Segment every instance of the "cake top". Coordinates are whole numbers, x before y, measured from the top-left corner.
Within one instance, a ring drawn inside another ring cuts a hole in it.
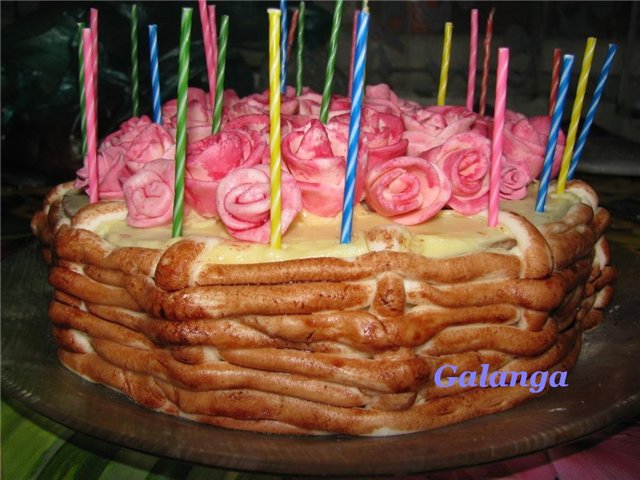
[[[447,215],[447,209],[468,217],[487,210],[493,118],[479,115],[459,106],[423,106],[400,98],[386,85],[367,86],[363,109],[355,196],[360,218],[383,217],[378,222],[415,228]],[[214,219],[226,229],[226,236],[242,242],[269,243],[269,91],[241,98],[232,90],[225,90],[221,132],[211,135],[212,109],[209,95],[197,88],[190,88],[188,93],[185,204],[199,220]],[[328,123],[318,121],[322,95],[305,88],[299,97],[290,86],[282,97],[281,110],[282,136],[282,231],[293,236],[300,225],[333,226],[341,211],[344,190],[350,99],[336,95],[332,97]],[[163,124],[154,123],[146,116],[131,118],[103,140],[98,150],[99,196],[100,200],[124,200],[129,227],[147,229],[171,224],[174,190],[174,167],[177,101],[172,99],[162,106]],[[527,196],[527,189],[541,173],[550,122],[547,116],[531,117],[508,111],[505,122],[500,197],[505,200],[521,200]],[[554,159],[552,177],[558,174],[564,143],[562,135]],[[87,188],[85,167],[78,171],[76,187]]]

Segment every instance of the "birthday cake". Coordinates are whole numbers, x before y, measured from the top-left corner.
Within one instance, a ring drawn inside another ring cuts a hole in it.
[[[42,241],[55,293],[49,311],[61,363],[82,377],[117,390],[146,408],[222,427],[272,433],[385,435],[426,430],[509,409],[554,387],[571,386],[570,370],[578,359],[584,331],[600,324],[615,278],[604,233],[610,220],[592,188],[580,181],[569,181],[563,194],[549,193],[544,213],[535,213],[535,199],[549,127],[548,116],[531,118],[509,111],[506,118],[498,227],[487,226],[491,119],[458,107],[425,107],[399,98],[385,85],[366,87],[352,237],[346,245],[339,242],[350,99],[334,95],[327,125],[317,121],[321,96],[307,89],[299,96],[289,89],[282,99],[282,247],[269,246],[268,92],[242,98],[226,90],[222,132],[210,135],[212,111],[208,96],[199,89],[189,89],[184,231],[181,237],[172,238],[176,101],[163,105],[163,125],[135,117],[101,142],[98,158],[100,202],[88,203],[86,170],[79,170],[77,180],[54,188],[31,223],[34,232]],[[562,137],[552,172],[557,174],[562,153]]]

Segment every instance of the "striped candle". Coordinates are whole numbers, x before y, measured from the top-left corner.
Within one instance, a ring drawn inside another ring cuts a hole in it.
[[[467,89],[466,106],[469,111],[473,111],[475,91],[475,87],[477,66],[477,54],[478,32],[478,10],[473,8],[471,12],[470,29],[469,63],[468,72],[468,78]]]
[[[296,95],[298,96],[302,94],[303,82],[303,65],[304,43],[305,12],[305,2],[301,0],[299,10],[299,21],[297,33],[297,48],[296,52],[297,56],[296,65]]]
[[[551,116],[553,114],[557,96],[559,81],[560,70],[560,66],[562,59],[562,53],[560,48],[555,48],[553,54],[552,71],[550,91],[549,104],[549,108],[548,115]]]
[[[491,45],[493,30],[493,20],[495,12],[495,8],[492,8],[487,19],[485,37],[483,43],[484,52],[483,63],[483,68],[479,101],[479,113],[481,116],[485,114],[488,85],[489,71],[490,63]]]
[[[131,7],[131,20],[130,33],[131,55],[131,87],[132,113],[133,117],[139,117],[139,94],[138,51],[138,5],[134,3]]]
[[[499,48],[498,53],[498,62],[496,78],[496,86],[494,116],[494,122],[492,138],[489,202],[489,209],[488,222],[489,226],[493,227],[497,226],[498,220],[502,154],[503,132],[505,115],[509,60],[509,48]]]
[[[358,21],[360,10],[356,9],[353,16],[352,36],[352,40],[350,56],[350,60],[348,86],[348,95],[351,99],[352,96],[353,78],[353,73],[355,57],[355,53],[357,37],[357,31]]]
[[[446,22],[445,25],[442,54],[440,78],[437,99],[437,104],[442,107],[445,104],[449,70],[450,64],[451,48],[453,24],[450,22]]]
[[[99,200],[98,193],[97,149],[97,118],[96,111],[97,103],[95,99],[95,85],[94,72],[92,68],[85,68],[85,74],[84,81],[86,110],[85,110],[87,130],[87,154],[85,158],[85,164],[87,172],[89,200],[92,204]],[[94,65],[94,55],[92,37],[92,33],[90,29],[85,28],[82,32],[83,46],[83,58],[85,66],[89,66]]]
[[[584,98],[594,52],[596,43],[595,37],[589,37],[587,41],[583,59],[581,72],[579,78],[570,122],[565,143],[565,148],[562,159],[562,163],[557,183],[557,193],[563,193],[565,188],[574,146]]]
[[[574,55],[564,55],[562,68],[557,97],[551,122],[549,134],[538,191],[536,202],[536,212],[542,213],[545,209],[545,206],[551,174],[560,128],[568,91],[574,59]]]
[[[280,87],[283,94],[286,92],[286,82],[287,60],[287,41],[288,23],[287,0],[280,0],[280,7],[281,15],[280,22],[281,26],[280,43],[280,62],[281,66],[280,79]]]
[[[327,64],[326,68],[320,115],[320,121],[325,125],[328,121],[329,109],[334,77],[337,52],[337,47],[342,16],[343,6],[343,0],[337,0],[334,12],[330,39]]]
[[[578,139],[568,173],[568,179],[572,179],[574,175],[579,161],[583,153],[589,131],[593,123],[598,106],[603,93],[607,78],[610,71],[613,60],[617,50],[617,44],[609,44],[609,47],[589,107],[580,135]]]
[[[366,65],[367,40],[369,25],[369,15],[365,10],[359,13],[354,71],[348,142],[347,160],[343,201],[340,243],[349,244],[351,240],[356,177],[357,170],[361,112],[364,93],[364,80]]]
[[[79,78],[78,82],[80,98],[80,119],[82,143],[82,158],[85,159],[87,152],[87,137],[86,116],[85,85],[84,87],[85,71],[83,45],[83,35],[84,23],[77,23],[78,29],[77,35],[78,41],[78,54],[79,74]]]
[[[270,97],[270,132],[269,136],[270,154],[270,244],[272,248],[280,249],[282,236],[281,223],[281,134],[280,111],[281,94],[280,85],[280,27],[280,10],[274,9],[268,9],[269,27],[269,75]]]
[[[94,82],[95,100],[97,104],[98,93],[98,46],[98,10],[93,8],[90,11],[90,22],[91,38],[93,57],[93,74]],[[97,112],[97,105],[95,107]],[[86,67],[85,69],[85,75],[86,73]]]
[[[211,101],[211,105],[213,106],[215,101],[216,83],[216,78],[214,54],[212,42],[212,38],[210,22],[206,0],[198,0],[199,12],[202,33],[205,56],[205,60],[207,69],[207,75],[209,87],[209,93]]]
[[[224,87],[226,68],[226,58],[228,46],[229,26],[229,16],[224,14],[221,18],[221,23],[217,67],[216,91],[212,121],[212,133],[214,134],[219,133],[221,126],[224,91]]]
[[[193,9],[183,7],[181,20],[179,56],[177,107],[176,149],[175,158],[175,184],[173,214],[172,234],[174,238],[182,235],[184,203],[185,171],[187,134],[187,114],[189,71],[191,30]]]
[[[290,58],[297,27],[299,19],[299,14],[300,10],[295,8],[289,29],[287,40],[287,58]]]
[[[153,119],[155,123],[162,124],[161,105],[159,73],[157,30],[157,25],[153,24],[148,26],[149,34],[150,60],[150,72],[152,88]]]

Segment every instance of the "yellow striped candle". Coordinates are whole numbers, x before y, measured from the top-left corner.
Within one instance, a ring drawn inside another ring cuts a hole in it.
[[[585,93],[594,53],[597,38],[589,37],[586,46],[582,64],[582,69],[580,74],[569,126],[567,133],[561,167],[557,183],[557,193],[563,193],[565,189],[567,178],[576,138]]]
[[[440,78],[437,99],[437,103],[440,107],[445,104],[446,95],[450,62],[452,36],[453,24],[450,22],[446,22],[445,25],[443,45]]]
[[[277,9],[268,9],[269,25],[269,78],[270,100],[270,228],[270,244],[272,248],[280,248],[282,235],[281,228],[281,144],[280,107],[281,98],[280,87],[280,22],[281,12]]]

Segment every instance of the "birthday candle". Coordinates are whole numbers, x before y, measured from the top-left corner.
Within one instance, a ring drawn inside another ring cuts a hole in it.
[[[157,27],[157,25],[153,24],[148,26],[149,34],[150,56],[150,68],[152,88],[153,119],[155,123],[162,124],[161,105],[158,58]]]
[[[278,9],[268,9],[269,25],[269,74],[270,96],[270,137],[269,141],[270,149],[270,244],[272,248],[280,249],[282,236],[281,225],[281,139],[280,106],[281,97],[280,82],[280,27],[279,22],[281,14]]]
[[[85,72],[84,85],[86,97],[85,101],[86,105],[87,143],[87,154],[85,159],[85,163],[87,171],[89,199],[92,204],[99,200],[98,195],[97,147],[96,103],[94,86],[95,88],[94,72],[92,68],[85,68]],[[83,55],[84,65],[89,67],[94,64],[92,34],[90,29],[85,28],[82,32],[83,40]]]
[[[500,188],[503,134],[504,120],[506,108],[506,99],[509,61],[509,48],[500,48],[498,52],[498,62],[496,80],[496,87],[494,117],[494,123],[492,139],[489,204],[489,209],[488,224],[493,227],[497,225],[498,221],[499,200]]]
[[[341,233],[340,242],[345,245],[351,242],[352,225],[358,155],[361,112],[364,93],[364,78],[366,65],[367,39],[369,24],[369,15],[365,10],[359,13],[355,56],[353,93],[351,105],[346,169],[341,226]]]
[[[560,66],[562,58],[561,48],[555,48],[553,54],[552,75],[551,82],[549,104],[549,110],[548,115],[552,116],[554,109],[558,90],[560,70]]]
[[[217,17],[216,14],[216,5],[208,5],[209,24],[211,33],[211,39],[213,56],[214,81],[217,77],[218,47]],[[216,89],[214,85],[214,92]]]
[[[215,64],[210,23],[206,0],[199,0],[199,12],[203,39],[208,80],[210,97],[212,107],[215,101],[216,81],[216,76],[214,64]]]
[[[305,2],[301,0],[299,11],[299,23],[297,33],[297,50],[296,73],[296,95],[298,96],[302,94],[303,80],[303,64],[304,42],[305,9]]]
[[[139,86],[138,63],[138,8],[137,4],[133,4],[131,8],[131,29],[130,33],[131,53],[131,87],[132,109],[132,113],[134,117],[139,116]]]
[[[175,185],[173,215],[172,234],[174,238],[182,235],[184,200],[184,192],[187,131],[187,114],[190,48],[192,17],[193,10],[189,8],[182,8],[179,54],[178,89],[177,102],[177,119],[175,165]]]
[[[594,91],[590,105],[579,137],[575,149],[568,173],[568,179],[572,179],[575,173],[576,168],[583,152],[588,134],[593,122],[604,88],[617,48],[616,44],[610,44],[608,50],[596,87]]]
[[[91,37],[92,49],[93,63],[92,61],[93,68],[94,90],[95,94],[94,101],[97,102],[98,94],[98,10],[93,8],[90,11],[90,23]],[[97,104],[95,108],[97,112]]]
[[[448,79],[448,75],[450,63],[451,45],[453,24],[450,22],[446,22],[445,25],[442,55],[440,79],[437,98],[437,103],[440,107],[445,104],[446,95]]]
[[[579,122],[584,98],[592,61],[596,43],[595,37],[589,37],[586,46],[583,58],[582,69],[579,78],[570,122],[565,143],[565,148],[562,159],[562,163],[557,183],[557,193],[563,193],[565,188],[570,163],[572,156]]]
[[[220,40],[218,55],[217,70],[216,91],[213,116],[212,134],[219,133],[221,127],[222,109],[223,105],[224,87],[226,68],[226,59],[228,46],[229,26],[229,16],[224,14],[221,18]]]
[[[348,85],[348,94],[350,98],[352,97],[353,77],[353,73],[355,57],[355,52],[357,37],[357,33],[358,19],[360,10],[356,9],[353,16],[352,39],[350,58],[349,76]]]
[[[82,34],[84,27],[84,23],[78,23],[78,36],[78,51],[79,73],[79,81],[78,81],[80,97],[80,118],[82,142],[82,157],[85,158],[87,153],[87,139],[86,116],[85,88],[84,84],[85,80],[85,72]]]
[[[536,212],[542,213],[545,209],[546,200],[556,148],[559,131],[565,105],[574,59],[574,55],[564,55],[562,69],[557,98],[552,117],[549,134],[538,191],[536,202]]]
[[[478,30],[478,10],[474,8],[471,12],[470,39],[468,76],[467,93],[466,106],[469,111],[473,111],[477,63],[477,52]]]
[[[298,23],[299,15],[299,9],[295,9],[294,11],[289,29],[287,40],[287,58],[290,58],[294,39]]]
[[[484,49],[483,66],[483,71],[481,81],[481,88],[479,102],[479,113],[481,116],[485,114],[489,72],[490,60],[491,45],[493,30],[493,20],[495,12],[495,8],[492,8],[487,19],[485,36],[483,44]]]
[[[328,122],[329,109],[336,63],[337,47],[339,32],[342,16],[343,4],[343,0],[337,0],[334,11],[329,48],[322,99],[320,114],[320,121],[324,124]]]
[[[287,25],[288,19],[287,4],[287,0],[280,0],[281,19],[280,52],[281,74],[280,72],[281,93],[286,93],[286,80],[287,58],[287,33],[288,29]]]

